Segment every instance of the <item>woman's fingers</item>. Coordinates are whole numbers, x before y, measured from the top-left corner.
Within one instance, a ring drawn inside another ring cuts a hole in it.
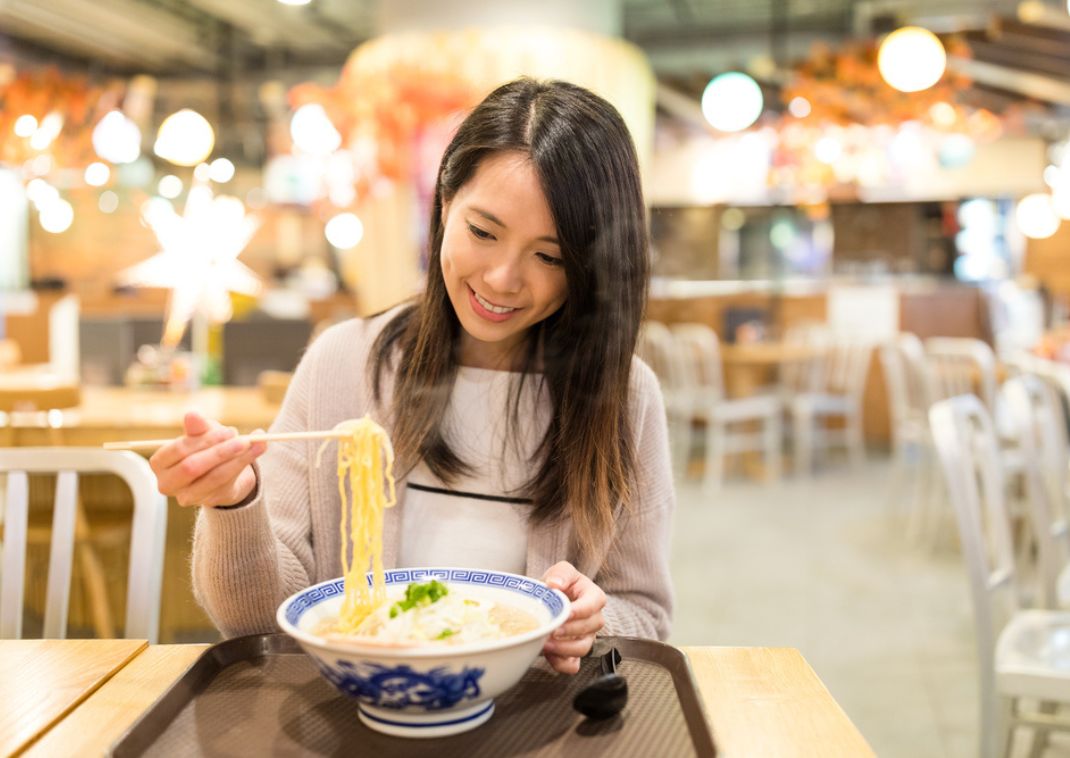
[[[568,597],[573,598],[573,586],[583,575],[570,563],[566,561],[561,561],[554,565],[546,571],[543,577],[543,582],[552,587],[560,590],[565,593]]]
[[[576,620],[589,617],[600,612],[606,601],[605,594],[595,583],[585,576],[581,575],[572,586],[576,595],[570,595],[572,606],[570,620]]]
[[[226,504],[236,496],[235,487],[240,476],[263,451],[264,443],[258,443],[248,446],[244,453],[215,467],[187,487],[177,499],[181,505],[194,505],[205,504],[209,505]]]
[[[232,427],[224,427],[211,421],[213,426],[203,433],[195,436],[186,435],[163,447],[156,451],[150,459],[150,463],[159,474],[180,464],[190,455],[215,445],[236,435],[236,430]]]
[[[551,654],[547,654],[545,657],[553,669],[561,673],[570,674],[575,674],[579,672],[580,662],[578,657],[563,657]]]
[[[594,642],[594,636],[590,635],[577,639],[554,639],[548,640],[544,647],[544,653],[558,657],[567,658],[578,658],[587,655],[593,646]]]
[[[555,631],[553,635],[554,639],[577,638],[595,634],[603,628],[605,622],[601,610],[592,615],[582,618],[574,618],[564,624]]]

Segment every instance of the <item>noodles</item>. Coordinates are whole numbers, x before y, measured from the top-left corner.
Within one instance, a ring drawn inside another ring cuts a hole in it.
[[[382,559],[382,540],[384,509],[393,506],[396,500],[395,483],[393,472],[394,453],[387,433],[369,417],[344,421],[334,427],[351,434],[338,440],[337,470],[341,508],[341,553],[344,583],[344,599],[335,630],[343,634],[353,634],[367,617],[386,602],[385,574]],[[366,575],[370,565],[373,577],[372,587],[367,586]]]
[[[456,644],[504,638],[537,628],[537,619],[524,611],[487,599],[455,593],[437,580],[407,585],[404,599],[388,605],[382,554],[384,508],[395,505],[396,495],[393,471],[394,455],[388,434],[366,415],[363,419],[342,421],[334,428],[347,433],[338,439],[337,473],[341,506],[340,535],[344,585],[344,595],[338,618],[323,619],[316,629],[318,634],[339,639],[358,637],[390,645],[438,644]],[[327,443],[317,452],[317,467]],[[371,587],[365,579],[370,566],[372,576]]]

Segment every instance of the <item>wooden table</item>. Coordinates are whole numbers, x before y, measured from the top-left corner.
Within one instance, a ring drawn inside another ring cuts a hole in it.
[[[873,756],[874,752],[796,649],[776,648],[684,647],[700,690],[716,744],[722,756]],[[0,665],[0,693],[5,704],[21,698],[19,723],[0,718],[0,749],[31,744],[26,756],[101,755],[195,660],[206,645],[142,645],[139,653],[125,662],[98,690],[90,690],[61,721],[47,720],[49,683],[59,686],[74,671],[104,670],[114,661],[101,662],[105,649],[88,649],[77,641],[37,642],[49,654],[46,659],[67,661],[63,668],[43,668],[31,689],[43,702],[31,702],[23,675]],[[42,730],[17,729],[23,718],[38,723],[55,723],[34,741]],[[0,641],[0,663],[18,646],[28,643]]]
[[[225,425],[237,427],[241,433],[269,427],[279,410],[279,404],[268,401],[261,390],[255,387],[213,387],[190,393],[172,392],[161,390],[86,386],[81,389],[81,404],[63,412],[61,426],[63,444],[94,446],[112,440],[169,437],[181,433],[183,415],[192,408]],[[12,446],[51,445],[48,430],[35,423],[20,424],[16,418],[6,430]]]
[[[746,397],[755,394],[760,387],[769,384],[776,370],[786,365],[801,363],[819,357],[822,353],[819,348],[801,343],[780,341],[739,344],[726,344],[721,347],[721,354],[727,393],[730,397]]]
[[[49,730],[148,646],[144,640],[5,640],[0,643],[0,732],[0,755],[13,754]]]

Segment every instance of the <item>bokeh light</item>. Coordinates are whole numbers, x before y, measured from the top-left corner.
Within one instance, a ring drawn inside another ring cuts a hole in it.
[[[338,149],[341,144],[341,136],[328,117],[322,105],[311,103],[302,106],[296,110],[291,121],[291,136],[296,147],[304,152],[316,155],[327,155]]]
[[[336,215],[329,220],[325,227],[325,235],[329,243],[337,249],[349,249],[354,247],[361,241],[364,231],[362,222],[354,213],[345,212]]]
[[[761,115],[764,105],[763,95],[759,86],[750,76],[741,72],[728,72],[715,77],[706,85],[701,102],[702,112],[709,123],[718,130],[728,132],[742,131],[752,125]]]
[[[141,132],[137,125],[120,111],[114,110],[106,114],[95,127],[92,136],[92,143],[95,151],[100,158],[114,164],[127,164],[137,160],[141,153]]]
[[[154,153],[163,159],[180,166],[193,166],[205,160],[211,153],[214,146],[215,136],[212,127],[202,115],[190,109],[182,109],[167,117],[160,126],[154,146]]]
[[[84,179],[87,185],[97,187],[102,186],[107,183],[110,178],[111,171],[107,164],[100,162],[92,162],[86,168],[84,174]]]
[[[1044,239],[1052,236],[1059,229],[1060,221],[1050,195],[1043,193],[1035,193],[1022,198],[1016,209],[1016,218],[1019,228],[1025,236],[1034,239]]]

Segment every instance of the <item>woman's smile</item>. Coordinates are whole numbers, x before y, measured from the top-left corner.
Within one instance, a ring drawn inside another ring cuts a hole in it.
[[[501,322],[507,320],[519,310],[519,308],[503,306],[499,306],[484,298],[469,285],[470,303],[476,314],[488,320],[496,322]]]

